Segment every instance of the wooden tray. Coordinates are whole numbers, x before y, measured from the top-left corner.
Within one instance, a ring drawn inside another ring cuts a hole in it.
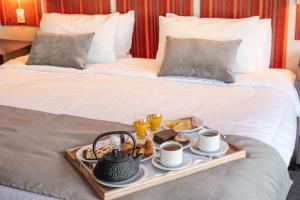
[[[123,196],[139,191],[155,186],[169,182],[173,180],[181,178],[218,166],[222,165],[226,163],[246,157],[246,153],[244,150],[236,148],[236,147],[230,144],[230,148],[227,153],[223,157],[210,159],[211,160],[196,164],[194,164],[189,167],[182,170],[176,171],[171,172],[173,173],[167,173],[160,176],[156,176],[145,180],[135,185],[123,188],[112,188],[101,185],[97,183],[94,177],[91,173],[94,169],[89,165],[83,162],[76,159],[76,151],[82,147],[70,149],[65,150],[65,154],[67,159],[72,165],[88,182],[94,189],[101,199],[106,200],[114,199]]]
[[[77,160],[76,155],[76,151],[82,147],[70,149],[65,150],[65,154],[67,159],[78,172],[84,177],[97,193],[101,199],[105,200],[109,200],[117,198],[139,191],[155,186],[172,181],[173,180],[185,177],[220,165],[236,160],[246,157],[246,151],[237,148],[229,143],[230,148],[228,152],[223,157],[210,159],[211,160],[196,164],[194,164],[187,168],[178,171],[174,171],[171,173],[167,173],[160,176],[156,176],[145,180],[135,185],[122,188],[112,188],[101,185],[97,183],[94,177],[91,173],[93,169],[90,165],[84,163],[84,162]]]

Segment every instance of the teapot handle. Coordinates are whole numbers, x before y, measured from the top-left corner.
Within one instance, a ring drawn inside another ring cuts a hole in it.
[[[104,133],[98,136],[93,143],[93,152],[96,159],[98,160],[98,158],[96,152],[96,145],[99,140],[103,137],[110,135],[123,135],[123,134],[127,135],[131,138],[133,142],[133,146],[132,157],[134,157],[134,150],[136,146],[136,141],[134,137],[128,132],[124,131],[112,131],[114,132],[110,132]]]

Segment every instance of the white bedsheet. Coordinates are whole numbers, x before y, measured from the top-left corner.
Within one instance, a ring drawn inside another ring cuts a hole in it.
[[[281,70],[271,69],[267,72],[254,75],[238,75],[234,84],[227,85],[221,82],[204,79],[186,78],[156,78],[157,68],[152,67],[154,60],[148,59],[124,59],[112,64],[89,65],[87,70],[79,70],[45,66],[25,66],[26,57],[22,57],[4,64],[0,70],[0,104],[5,105],[42,111],[59,114],[66,114],[90,118],[128,123],[132,122],[134,115],[153,112],[160,112],[167,118],[171,118],[186,115],[192,115],[203,118],[208,126],[220,130],[222,134],[232,134],[252,137],[264,142],[275,148],[288,166],[293,151],[296,135],[296,117],[300,112],[300,106],[297,94],[293,84],[295,78],[294,74],[287,70]],[[0,200],[3,197],[0,189]]]

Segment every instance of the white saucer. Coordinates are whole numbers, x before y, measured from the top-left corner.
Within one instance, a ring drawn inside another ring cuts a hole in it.
[[[177,132],[180,133],[190,133],[195,132],[203,128],[204,124],[205,124],[204,120],[200,119],[201,118],[196,118],[197,127],[192,129],[182,130],[177,130],[173,129]],[[162,127],[165,129],[170,129],[170,128],[166,126],[166,122],[169,120],[165,120],[162,124]]]
[[[87,145],[83,147],[78,150],[77,150],[76,154],[76,158],[79,160],[92,164],[96,164],[97,162],[97,160],[89,160],[85,159],[83,155],[83,151],[89,148],[92,148],[93,145],[91,144],[89,145]],[[141,162],[149,160],[153,158],[156,154],[156,150],[154,148],[153,150],[153,154],[151,156],[142,158],[141,161]]]
[[[153,166],[154,166],[158,168],[163,170],[174,171],[184,169],[188,167],[192,164],[193,161],[191,156],[185,153],[183,155],[183,161],[182,165],[178,166],[179,167],[174,167],[172,168],[166,167],[162,165],[158,162],[157,163],[157,158],[160,158],[158,157],[154,157],[152,158],[152,162]]]
[[[198,144],[194,145],[191,145],[190,148],[191,151],[196,154],[204,156],[215,157],[223,156],[229,149],[229,147],[228,143],[222,140],[220,140],[220,146],[219,150],[212,152],[206,152],[202,151],[199,149]]]
[[[110,187],[120,188],[123,187],[127,187],[136,184],[140,182],[146,178],[148,174],[148,172],[147,168],[142,165],[140,165],[138,173],[135,176],[123,181],[117,182],[106,182],[99,179],[95,178],[96,181],[102,185]]]

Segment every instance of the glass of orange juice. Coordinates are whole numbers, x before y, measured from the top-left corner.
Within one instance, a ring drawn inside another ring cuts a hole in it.
[[[147,130],[149,125],[148,123],[147,116],[145,115],[138,115],[134,117],[133,127],[134,127],[136,131],[136,135],[138,139],[145,139],[147,136]]]
[[[160,114],[149,114],[147,117],[150,127],[150,130],[153,131],[159,131],[160,129],[163,118],[164,117]]]

